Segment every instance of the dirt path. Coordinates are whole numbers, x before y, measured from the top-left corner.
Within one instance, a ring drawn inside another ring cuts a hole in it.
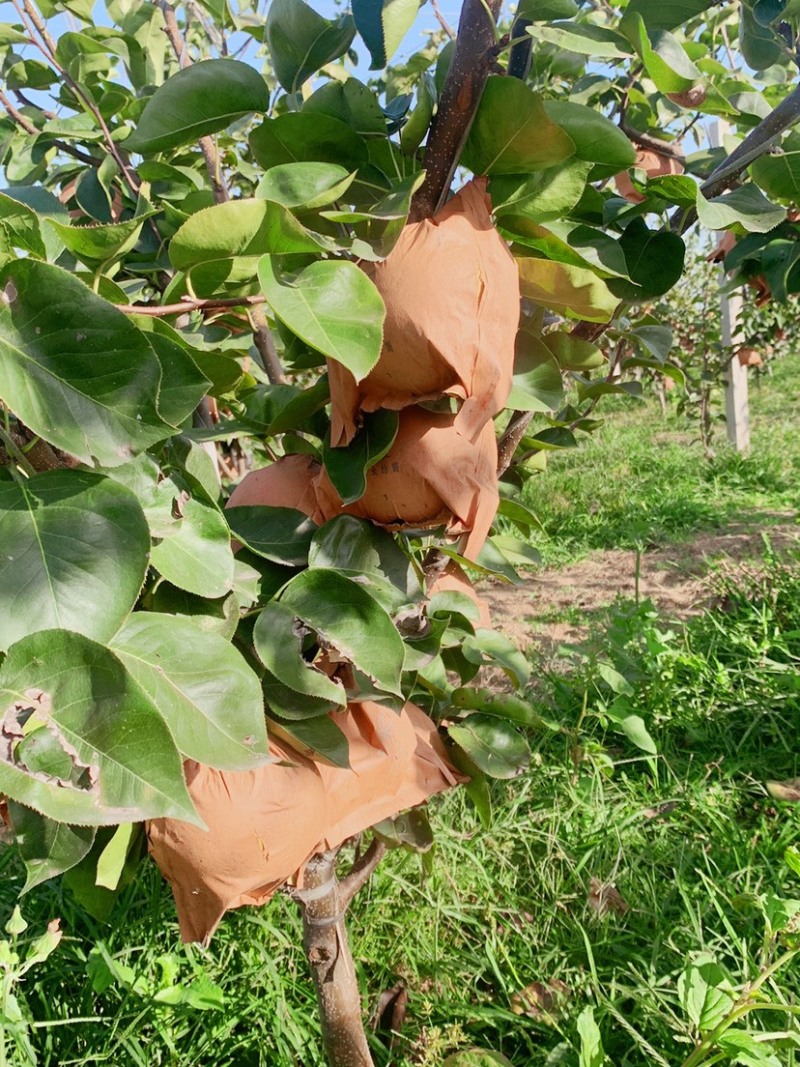
[[[479,594],[489,603],[494,625],[523,649],[534,646],[547,656],[560,644],[577,642],[587,635],[587,618],[610,605],[617,596],[634,597],[636,589],[636,555],[634,551],[610,550],[594,552],[584,560],[560,569],[545,570],[518,586],[495,584],[482,586]],[[738,563],[759,557],[763,551],[763,535],[768,535],[774,549],[781,550],[800,544],[800,527],[790,513],[783,516],[771,516],[769,525],[746,524],[729,526],[724,533],[702,533],[690,540],[643,553],[640,559],[638,584],[640,597],[649,598],[668,618],[683,619],[702,610],[712,598],[706,579],[712,564]]]

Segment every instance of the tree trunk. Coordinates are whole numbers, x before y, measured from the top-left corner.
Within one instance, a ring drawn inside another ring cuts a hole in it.
[[[335,871],[338,849],[313,856],[307,865],[304,876],[304,888],[296,893],[303,909],[304,946],[316,989],[325,1046],[329,1067],[374,1067],[363,1026],[360,993],[345,926],[344,915],[348,900]]]

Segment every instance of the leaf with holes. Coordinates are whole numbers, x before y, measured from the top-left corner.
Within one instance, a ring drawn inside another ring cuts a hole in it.
[[[0,737],[0,792],[50,818],[76,825],[106,825],[166,816],[199,824],[183,779],[181,758],[163,719],[115,655],[105,647],[78,634],[62,630],[44,630],[13,644],[0,670],[0,708],[4,709]],[[18,752],[35,732],[46,734],[66,765],[56,770],[53,751],[47,751],[44,762],[37,757],[37,750]]]
[[[403,643],[390,617],[372,596],[357,584],[333,570],[313,568],[296,576],[281,593],[280,602],[292,609],[295,615],[340,652],[359,670],[372,679],[378,688],[387,693],[401,697],[400,678],[404,656]]]

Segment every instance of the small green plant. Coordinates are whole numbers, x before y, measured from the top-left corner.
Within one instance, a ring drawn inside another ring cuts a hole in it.
[[[45,962],[58,946],[62,936],[59,919],[52,920],[44,933],[29,939],[24,938],[28,925],[17,905],[4,928],[7,938],[0,940],[0,1067],[26,1067],[37,1064],[39,1060],[30,1033],[36,1026],[27,1007],[22,987],[23,981],[30,970]]]

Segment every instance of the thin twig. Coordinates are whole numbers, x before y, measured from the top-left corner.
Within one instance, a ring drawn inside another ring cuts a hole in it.
[[[456,40],[456,33],[447,21],[441,11],[437,0],[430,0],[434,14],[441,27],[451,40]]]
[[[386,850],[386,845],[375,836],[366,851],[354,863],[347,875],[340,880],[340,902],[346,908],[358,892],[365,885],[385,854]]]
[[[131,315],[142,315],[152,317],[164,317],[199,310],[208,311],[260,305],[266,303],[266,298],[261,294],[240,297],[224,298],[187,299],[177,303],[165,305],[151,304],[119,304],[113,305],[121,312]]]
[[[684,153],[673,144],[639,131],[630,126],[622,120],[619,125],[622,131],[630,140],[644,148],[651,150],[661,155],[676,159],[683,162],[685,158]]]
[[[26,133],[30,135],[49,137],[46,131],[41,130],[16,108],[4,92],[0,91],[0,102],[5,108],[8,114],[17,125]],[[97,166],[100,161],[75,147],[56,138],[51,138],[52,144],[61,151],[81,161]]]

